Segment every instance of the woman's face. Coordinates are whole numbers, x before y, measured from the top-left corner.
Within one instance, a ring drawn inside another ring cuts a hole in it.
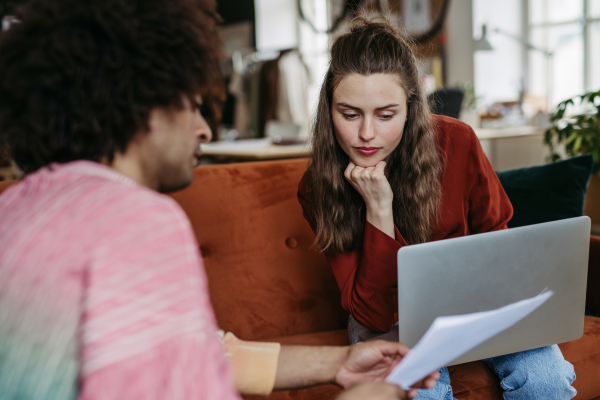
[[[372,167],[389,156],[401,141],[407,113],[407,98],[397,75],[379,73],[367,76],[358,74],[350,74],[343,78],[333,93],[332,110],[332,117],[335,135],[339,144],[354,164],[363,167]]]

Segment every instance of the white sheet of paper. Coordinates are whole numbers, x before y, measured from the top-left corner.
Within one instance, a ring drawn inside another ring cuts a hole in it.
[[[501,332],[509,328],[539,307],[555,293],[549,290],[529,299],[524,300],[490,311],[454,316],[437,317],[421,339],[387,377],[386,381],[397,384],[407,390],[415,383],[422,379],[430,373],[446,365],[470,350]]]

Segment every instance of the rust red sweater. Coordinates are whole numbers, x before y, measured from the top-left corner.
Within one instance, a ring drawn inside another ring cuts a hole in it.
[[[473,130],[467,125],[455,119],[433,115],[438,149],[445,154],[445,164],[441,180],[442,190],[440,213],[432,228],[432,241],[503,229],[505,230],[513,212],[511,204],[486,156]],[[358,322],[375,331],[389,331],[397,321],[397,251],[407,244],[398,229],[395,230],[395,240],[366,221],[362,247],[346,254],[325,254],[341,291],[342,306],[351,313]],[[305,178],[303,176],[298,189],[298,199],[304,210],[304,214],[314,231],[315,225],[312,220],[306,198]]]

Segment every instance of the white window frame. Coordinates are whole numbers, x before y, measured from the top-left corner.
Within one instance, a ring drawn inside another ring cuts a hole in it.
[[[525,32],[527,40],[530,41],[531,33],[533,29],[554,27],[577,23],[582,24],[583,38],[583,52],[584,56],[583,65],[583,81],[584,91],[587,92],[600,89],[591,87],[592,78],[591,57],[591,44],[592,24],[600,21],[600,17],[591,17],[591,2],[600,0],[585,0],[582,2],[583,6],[583,18],[558,22],[530,23],[530,17],[529,12],[530,0],[523,0],[523,6],[522,10],[523,16],[523,32]],[[523,60],[525,61],[524,70],[523,72],[526,85],[529,89],[529,65],[531,54],[531,50],[524,48]],[[550,106],[551,110],[557,104],[551,104]],[[547,49],[551,51],[554,49]]]

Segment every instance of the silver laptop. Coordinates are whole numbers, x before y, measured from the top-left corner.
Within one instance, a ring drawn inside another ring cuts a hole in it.
[[[417,343],[436,317],[491,310],[537,295],[548,287],[556,294],[537,310],[514,326],[470,351],[448,365],[453,365],[574,340],[582,336],[583,330],[591,221],[587,216],[569,219],[404,247],[398,251],[398,327],[386,334],[362,333],[361,337],[366,340],[380,339],[399,340],[411,348]]]

